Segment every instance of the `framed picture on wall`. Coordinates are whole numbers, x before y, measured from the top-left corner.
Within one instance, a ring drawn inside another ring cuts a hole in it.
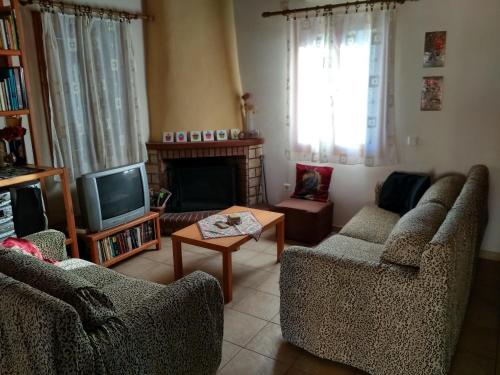
[[[214,141],[214,131],[212,130],[206,130],[202,132],[203,140],[203,141],[207,142],[212,141]]]
[[[190,131],[190,142],[201,142],[202,140],[202,138],[201,131]]]
[[[187,142],[187,135],[185,131],[179,131],[177,132],[176,133],[176,142],[180,143]]]
[[[163,132],[163,142],[166,143],[173,143],[174,141],[174,132]]]
[[[425,35],[424,63],[424,67],[428,68],[437,67],[443,67],[445,64],[446,40],[447,31],[438,31],[436,32],[427,32]]]
[[[230,138],[233,140],[237,140],[239,139],[239,135],[241,131],[241,130],[237,128],[232,128],[234,129],[230,129]]]
[[[225,130],[218,130],[215,132],[216,136],[216,140],[220,141],[224,141],[227,140],[227,131]]]
[[[442,111],[443,82],[443,76],[433,76],[431,77],[423,77],[423,84],[421,100],[421,111]]]

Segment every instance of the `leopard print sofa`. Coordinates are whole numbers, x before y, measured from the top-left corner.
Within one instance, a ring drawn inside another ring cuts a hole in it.
[[[49,230],[28,237],[41,249],[44,256],[60,260],[59,266],[43,263],[32,257],[0,248],[0,374],[215,374],[221,361],[223,328],[223,300],[218,280],[202,272],[195,272],[168,286],[131,278],[80,259],[67,259],[63,233]],[[85,309],[84,303],[89,303],[92,309]],[[88,324],[89,318],[94,318],[94,325]]]
[[[451,184],[449,177],[444,183],[435,183],[424,196],[417,208],[418,213],[440,203],[446,212],[441,218],[431,218],[439,221],[438,229],[425,242],[417,267],[400,264],[384,260],[387,243],[379,243],[380,236],[393,236],[387,226],[392,226],[393,231],[401,230],[391,215],[383,214],[379,223],[374,217],[377,207],[365,208],[366,225],[357,217],[344,232],[333,236],[316,248],[292,247],[283,252],[280,281],[280,314],[282,333],[285,340],[319,357],[353,366],[374,375],[443,375],[448,373],[464,317],[472,279],[475,260],[487,221],[488,171],[485,166],[479,165],[471,168],[466,180],[462,177]],[[414,247],[423,239],[419,237],[410,244]],[[396,253],[405,253],[400,247]],[[448,202],[454,203],[447,207]]]

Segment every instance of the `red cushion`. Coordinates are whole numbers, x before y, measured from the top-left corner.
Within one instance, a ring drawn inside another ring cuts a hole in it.
[[[333,168],[327,167],[312,166],[300,164],[296,164],[296,186],[292,198],[303,199],[324,202],[328,201],[329,195],[329,189]]]

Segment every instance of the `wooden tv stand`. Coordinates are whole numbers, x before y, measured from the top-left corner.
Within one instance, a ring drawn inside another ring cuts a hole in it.
[[[90,252],[91,262],[107,267],[111,266],[136,254],[155,246],[156,250],[161,250],[161,242],[160,227],[159,214],[155,212],[150,212],[139,218],[127,223],[95,233],[78,233],[78,237],[85,241]],[[142,242],[140,245],[118,255],[111,257],[111,259],[103,260],[102,259],[99,254],[99,241],[104,240],[139,226],[151,220],[153,223],[154,232],[153,239],[146,242]]]

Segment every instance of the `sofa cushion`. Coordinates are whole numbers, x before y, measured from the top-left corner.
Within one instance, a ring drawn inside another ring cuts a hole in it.
[[[430,177],[425,175],[415,174],[400,172],[393,172],[388,177],[384,183],[380,192],[378,206],[383,209],[403,215],[407,212],[415,207],[424,193],[430,187]]]
[[[366,241],[380,244],[384,244],[396,223],[399,221],[400,217],[398,214],[382,209],[374,205],[369,205],[362,208],[342,229],[339,234]]]
[[[91,283],[101,290],[112,302],[119,316],[129,311],[132,311],[140,306],[144,300],[153,296],[162,290],[166,286],[148,281],[131,278],[123,275],[117,272],[94,264],[89,262],[81,261],[76,265],[69,263],[72,261],[69,260],[61,262],[61,267],[70,268],[72,272]],[[165,276],[165,283],[168,283],[167,276]]]
[[[442,204],[447,210],[450,210],[459,194],[465,182],[465,177],[461,175],[449,175],[441,178],[434,183],[425,193],[420,200],[418,205],[422,205],[431,202]]]
[[[384,250],[384,246],[380,244],[369,242],[359,239],[337,234],[329,238],[316,247],[315,250],[319,252],[323,252],[336,255],[338,257],[358,260],[366,262],[379,263]]]
[[[409,212],[401,218],[392,231],[387,240],[383,254],[382,259],[389,262],[407,266],[419,267],[422,255],[426,246],[432,239],[447,215],[447,209],[440,204],[432,202],[419,206]]]
[[[85,329],[90,330],[97,328],[116,316],[116,312],[112,302],[108,297],[91,283],[83,278],[69,271],[67,271],[51,264],[45,263],[33,257],[18,253],[5,249],[0,249],[0,272],[63,301],[72,306],[78,313]]]

